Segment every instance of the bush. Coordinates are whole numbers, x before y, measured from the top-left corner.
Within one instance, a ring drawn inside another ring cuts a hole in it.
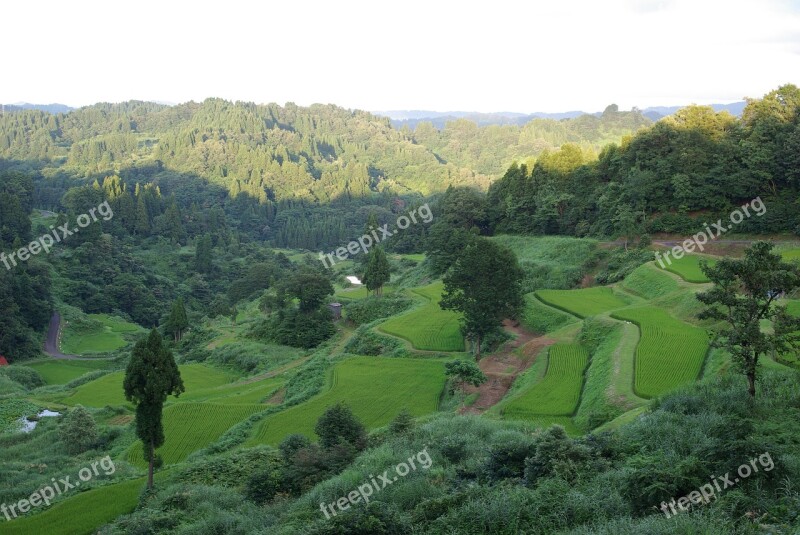
[[[382,335],[373,331],[370,325],[362,325],[348,342],[344,348],[345,352],[357,355],[401,357],[409,355],[403,343],[403,342],[395,338]]]
[[[328,408],[324,414],[320,417],[315,427],[315,432],[320,438],[320,445],[327,450],[343,442],[352,446],[358,450],[364,449],[366,442],[366,431],[363,425],[353,414],[350,408],[341,402],[332,407]]]
[[[45,380],[42,377],[35,369],[23,366],[11,365],[9,366],[1,367],[0,372],[4,375],[28,389],[32,389],[37,388],[46,384]]]
[[[98,434],[95,422],[91,414],[81,405],[77,405],[74,409],[69,412],[64,419],[59,433],[61,441],[63,442],[67,451],[72,454],[79,454],[94,448],[98,441]]]

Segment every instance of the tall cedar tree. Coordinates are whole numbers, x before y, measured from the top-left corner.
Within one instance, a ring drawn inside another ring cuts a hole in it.
[[[180,342],[183,334],[189,325],[188,319],[184,303],[182,298],[179,298],[173,303],[170,314],[166,322],[165,327],[166,332],[172,334],[175,342]]]
[[[162,418],[163,407],[168,395],[178,396],[185,391],[179,370],[171,352],[164,346],[161,334],[154,328],[147,339],[137,342],[133,349],[131,358],[126,371],[123,385],[126,399],[136,405],[136,435],[142,440],[145,457],[149,462],[148,479],[148,489],[153,489],[153,474],[156,448],[160,447],[165,441]]]
[[[383,287],[390,279],[390,266],[385,253],[381,247],[377,247],[369,253],[368,260],[363,278],[363,282],[369,291],[374,291],[376,296],[381,296]]]
[[[756,393],[755,385],[757,377],[759,358],[768,353],[782,354],[800,347],[800,319],[787,314],[785,305],[777,304],[780,296],[800,287],[800,269],[795,265],[783,262],[780,255],[772,253],[773,244],[761,241],[749,248],[742,259],[722,259],[713,267],[702,261],[701,268],[714,285],[712,289],[698,294],[697,298],[708,307],[698,317],[723,321],[727,325],[717,332],[717,337],[711,345],[727,350],[732,356],[733,360],[748,380],[748,392],[753,399]],[[761,320],[770,320],[775,329],[772,333],[761,331]]]
[[[476,349],[476,360],[480,359],[481,342],[485,336],[500,327],[503,319],[516,317],[524,304],[520,286],[524,275],[513,252],[507,248],[485,239],[477,238],[467,246],[444,277],[444,291],[440,306],[444,310],[456,310],[464,314],[461,323],[464,336],[474,341]]]

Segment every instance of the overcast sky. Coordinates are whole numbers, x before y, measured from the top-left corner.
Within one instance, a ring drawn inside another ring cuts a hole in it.
[[[112,2],[14,0],[0,7],[0,102],[64,103],[75,107],[101,101],[152,100],[176,103],[216,96],[232,100],[308,104],[319,102],[370,110],[417,109],[483,111],[599,111],[612,101],[621,107],[726,102],[759,96],[785,83],[800,84],[800,0],[534,0],[436,1],[250,1],[186,2],[140,0]]]

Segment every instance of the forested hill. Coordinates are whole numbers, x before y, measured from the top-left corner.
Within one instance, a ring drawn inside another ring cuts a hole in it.
[[[172,107],[150,103],[99,104],[59,115],[33,110],[8,113],[0,119],[0,158],[35,162],[36,167],[60,167],[66,174],[98,178],[128,169],[146,166],[193,174],[224,187],[233,198],[242,193],[258,200],[303,199],[321,203],[369,196],[376,192],[432,194],[454,184],[487,187],[492,179],[499,177],[515,159],[526,158],[571,141],[596,149],[646,125],[649,121],[637,112],[620,112],[612,105],[600,118],[588,115],[564,121],[537,119],[523,126],[494,126],[482,128],[467,120],[454,121],[440,132],[425,122],[414,131],[393,129],[389,119],[330,105],[297,106],[259,105],[210,99],[200,103],[188,103]]]
[[[725,111],[717,113],[710,107],[695,106],[685,108],[618,145],[608,145],[596,160],[574,145],[566,145],[561,150],[543,155],[532,166],[514,165],[502,179],[493,183],[488,194],[492,228],[499,232],[606,236],[664,232],[684,234],[701,230],[703,223],[727,218],[733,209],[759,196],[767,208],[763,217],[750,217],[737,226],[737,231],[755,233],[800,232],[800,88],[787,84],[759,99],[749,100],[740,120]]]

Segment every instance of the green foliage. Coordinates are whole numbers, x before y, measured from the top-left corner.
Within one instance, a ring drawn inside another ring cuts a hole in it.
[[[155,459],[155,450],[164,444],[165,438],[162,420],[163,406],[169,395],[179,396],[185,389],[180,373],[171,352],[164,347],[161,334],[154,328],[148,338],[137,343],[134,347],[125,375],[123,386],[126,399],[136,406],[136,435],[141,440],[145,458],[149,463],[148,489],[153,489],[153,471]]]
[[[522,310],[523,300],[520,286],[523,275],[513,251],[488,240],[476,240],[461,253],[443,279],[444,289],[440,305],[443,310],[455,310],[462,314],[461,324],[462,332],[467,338],[475,340],[476,356],[480,357],[480,347],[483,338],[500,327],[504,318],[516,318]]]
[[[39,411],[39,407],[30,402],[25,400],[24,399],[0,399],[0,433],[3,433],[16,430],[20,428],[20,419],[24,417],[36,415]]]
[[[626,290],[647,299],[653,299],[667,295],[676,291],[679,289],[678,283],[670,276],[657,269],[651,264],[646,264],[637,268],[629,275],[625,279],[622,283],[622,287]]]
[[[457,360],[445,363],[445,375],[451,379],[458,382],[469,384],[476,387],[486,382],[487,378],[478,366],[473,361]]]
[[[414,426],[414,417],[407,409],[403,409],[389,424],[388,428],[390,433],[393,435],[398,436],[406,434],[413,430]]]
[[[172,334],[176,342],[180,342],[184,331],[189,325],[188,319],[184,303],[182,298],[178,298],[173,304],[171,310],[164,327],[166,332]]]
[[[402,342],[397,339],[379,334],[372,330],[371,325],[365,325],[358,328],[353,336],[347,343],[344,348],[344,352],[356,355],[387,356],[393,357],[402,356],[407,356],[408,352]]]
[[[663,310],[655,307],[648,306],[615,312],[612,317],[635,323],[639,328],[642,335],[636,350],[634,383],[636,395],[647,398],[655,397],[675,389],[677,387],[694,381],[698,378],[709,347],[708,336],[704,330],[676,319]]]
[[[64,418],[59,431],[60,439],[69,453],[75,455],[80,454],[93,448],[98,442],[98,432],[93,416],[82,406],[77,404]]]
[[[26,388],[27,389],[34,389],[46,384],[45,380],[39,372],[35,369],[28,367],[13,365],[0,367],[0,374],[5,376]]]
[[[319,419],[314,429],[315,433],[319,438],[319,442],[322,447],[328,449],[343,443],[349,444],[359,450],[364,448],[366,444],[366,431],[363,425],[353,414],[350,408],[345,404],[340,402],[329,408],[325,412]]]
[[[644,248],[628,249],[619,248],[613,251],[608,259],[605,268],[598,273],[595,277],[595,281],[599,284],[609,284],[623,280],[638,267],[652,259],[652,252]]]
[[[381,296],[383,287],[390,279],[390,268],[388,260],[382,247],[374,247],[369,253],[362,282],[369,291],[374,291],[376,296]]]
[[[754,244],[746,250],[744,258],[738,260],[726,258],[721,260],[714,266],[702,263],[702,270],[714,285],[711,289],[697,295],[697,299],[707,307],[699,316],[724,322],[724,327],[717,330],[718,337],[711,343],[715,347],[723,348],[732,355],[733,361],[748,380],[748,391],[751,397],[755,396],[755,384],[760,356],[771,353],[783,354],[800,351],[800,319],[786,312],[786,308],[776,303],[782,293],[790,293],[800,287],[800,267],[783,261],[781,256],[772,252],[773,244],[762,241]],[[770,320],[774,327],[772,334],[761,330],[761,320]]]

